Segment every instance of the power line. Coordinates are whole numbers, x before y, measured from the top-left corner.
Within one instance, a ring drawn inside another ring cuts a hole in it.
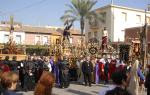
[[[33,3],[24,7],[17,9],[11,12],[13,13],[17,13],[26,9],[28,9],[37,5],[44,3],[44,2],[48,0],[40,0],[40,1]]]
[[[4,19],[2,20],[6,19],[5,20],[11,15],[9,13],[5,12],[4,12],[0,10],[0,18],[1,20]]]
[[[41,0],[37,2],[35,2],[33,3],[24,7],[20,8],[8,13],[9,12],[4,12],[0,10],[0,16],[6,17],[6,16],[10,17],[9,16],[15,13],[17,13],[29,8],[30,8],[43,3],[48,0]]]
[[[10,14],[6,12],[4,12],[0,10],[0,15],[5,15],[9,16]]]

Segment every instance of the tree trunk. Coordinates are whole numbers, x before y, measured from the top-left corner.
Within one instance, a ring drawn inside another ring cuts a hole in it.
[[[83,36],[84,28],[84,19],[85,18],[81,17],[80,22],[81,34],[81,50],[83,50],[84,42]]]

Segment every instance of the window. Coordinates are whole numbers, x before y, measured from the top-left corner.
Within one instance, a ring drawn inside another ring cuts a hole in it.
[[[21,44],[21,35],[16,35],[15,41],[17,44]]]
[[[136,21],[137,23],[141,23],[141,16],[140,15],[136,15]]]
[[[106,12],[101,12],[103,13],[99,13],[101,14],[103,19],[102,20],[103,23],[106,23]]]
[[[43,38],[43,42],[44,46],[46,44],[48,44],[48,36],[44,36]]]
[[[91,32],[88,32],[88,38],[91,38]]]
[[[147,17],[147,23],[150,24],[150,17]]]
[[[56,44],[60,44],[60,40],[58,39],[56,39]]]
[[[9,35],[5,34],[4,37],[4,43],[7,43],[9,40]]]
[[[124,22],[128,21],[127,20],[127,13],[123,12],[122,13],[122,17]]]
[[[94,36],[96,39],[97,35],[97,31],[94,32]]]
[[[40,36],[36,36],[35,39],[35,44],[40,44]]]

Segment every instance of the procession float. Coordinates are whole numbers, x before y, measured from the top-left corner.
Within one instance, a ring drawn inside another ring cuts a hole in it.
[[[1,53],[0,51],[0,56],[3,60],[6,56],[9,56],[10,60],[11,60],[13,56],[16,56],[18,61],[23,60],[26,58],[26,53],[25,46],[17,45],[13,39],[13,34],[14,28],[15,30],[13,23],[14,25],[13,16],[11,16],[10,19],[10,26],[8,30],[10,31],[9,34],[9,40],[6,44],[2,44],[0,45],[0,49]]]

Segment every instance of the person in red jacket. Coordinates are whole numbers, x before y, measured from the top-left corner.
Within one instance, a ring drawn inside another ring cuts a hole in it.
[[[0,69],[2,72],[6,72],[10,71],[10,69],[8,65],[7,64],[3,64],[2,59],[2,57],[0,57]]]
[[[102,59],[100,59],[99,64],[99,69],[100,79],[103,80],[105,79],[104,70],[104,62],[103,64]]]
[[[115,71],[116,69],[116,60],[114,59],[112,59],[109,65],[109,70],[110,78]]]

